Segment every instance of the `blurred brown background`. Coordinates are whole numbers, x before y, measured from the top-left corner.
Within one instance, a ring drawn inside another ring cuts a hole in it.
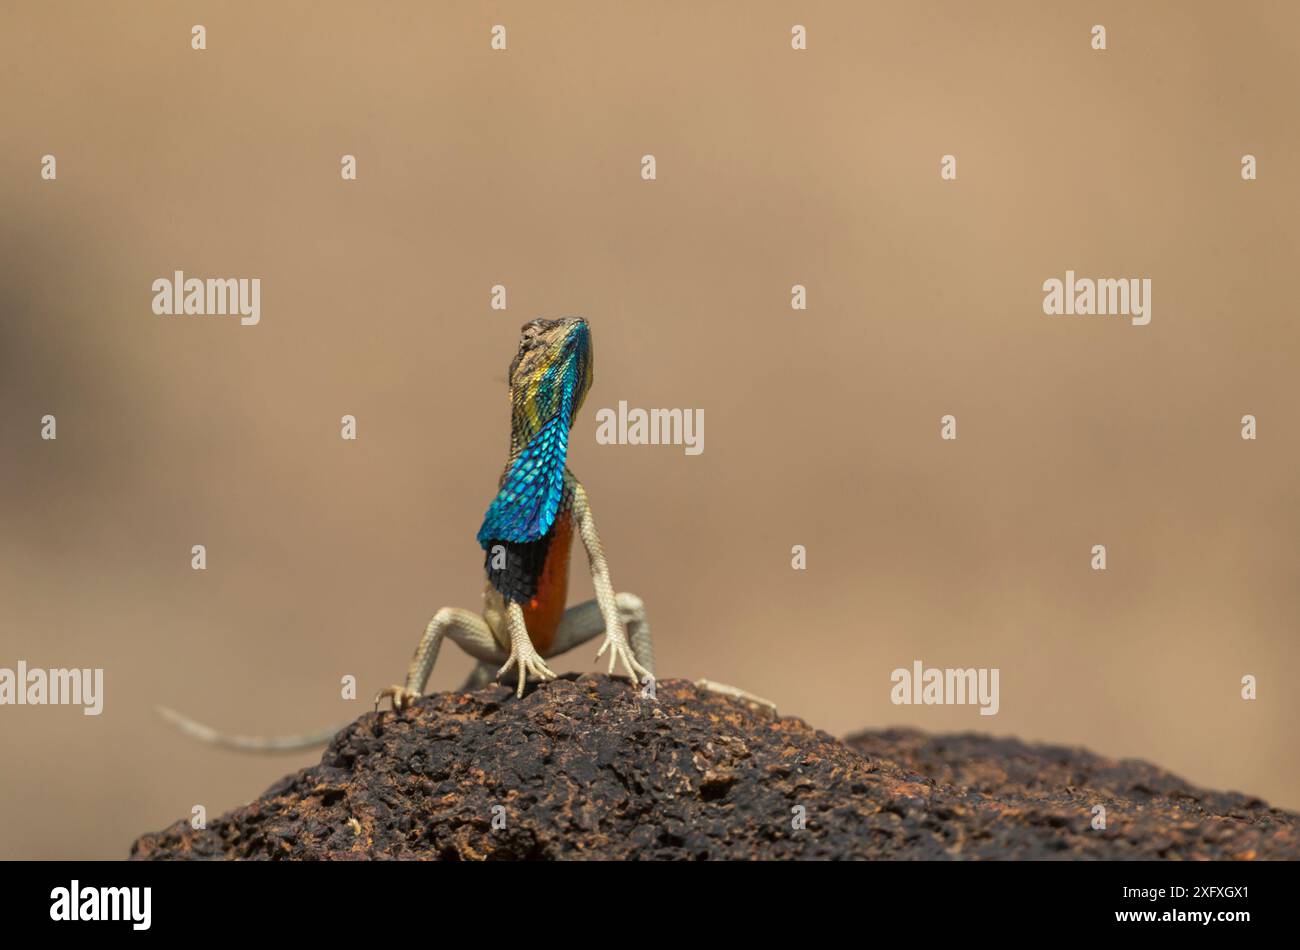
[[[355,717],[375,689],[400,679],[424,623],[438,606],[480,604],[482,559],[474,537],[508,446],[504,377],[520,325],[533,316],[587,315],[598,351],[595,386],[576,429],[570,463],[589,487],[617,585],[648,600],[662,676],[708,677],[745,686],[833,733],[905,723],[936,731],[979,729],[1151,759],[1204,785],[1237,788],[1300,808],[1297,534],[1297,146],[1300,10],[1292,3],[503,4],[345,3],[4,5],[0,39],[0,663],[106,668],[105,714],[90,719],[73,707],[0,707],[0,856],[124,856],[133,838],[206,806],[213,817],[314,757],[250,758],[195,745],[153,717],[160,702],[235,731],[293,732]],[[1087,276],[1153,278],[1153,322],[1043,316],[1041,283],[1070,269]],[[912,663],[1001,668],[1001,712],[891,705],[889,672]],[[262,322],[153,316],[151,281],[172,274],[262,278]],[[618,403],[705,409],[706,452],[595,444],[594,411]],[[454,688],[471,664],[449,647],[431,685]],[[595,643],[556,662],[557,670],[594,669]],[[790,311],[791,284],[808,285],[809,311]],[[343,413],[359,417],[359,441],[338,438]],[[338,699],[343,674],[359,678],[361,700]],[[1258,442],[1238,437],[1243,413],[1260,418]],[[488,49],[492,24],[508,27],[508,52]],[[1260,180],[1241,181],[1242,154],[1258,155]],[[957,155],[959,180],[939,180],[942,154]],[[957,415],[959,440],[939,440],[942,414]],[[488,309],[494,283],[508,286],[509,310]],[[340,156],[357,155],[359,180],[340,180]],[[790,50],[791,24],[808,27],[809,50]],[[1257,702],[1238,698],[1245,673],[1260,678]],[[1109,50],[1090,50],[1091,24],[1107,26]],[[58,416],[58,441],[39,440],[44,413]],[[208,545],[208,571],[189,569],[194,543]],[[1089,569],[1095,543],[1108,545],[1109,571]],[[808,571],[790,569],[791,545],[808,546]],[[658,181],[639,179],[642,154],[657,156]],[[58,157],[58,181],[39,179],[44,153]],[[590,596],[580,551],[572,599]],[[192,24],[207,26],[207,51],[190,50]]]

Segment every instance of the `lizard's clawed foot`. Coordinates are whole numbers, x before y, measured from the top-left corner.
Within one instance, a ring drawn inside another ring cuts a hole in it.
[[[509,659],[497,672],[498,679],[513,666],[517,666],[517,687],[516,694],[519,699],[523,697],[527,679],[530,674],[540,681],[553,680],[558,677],[546,664],[542,657],[533,649],[532,645],[525,640],[523,644],[514,648]]]
[[[613,675],[617,663],[621,662],[635,684],[645,683],[652,675],[650,671],[637,661],[631,649],[625,634],[621,637],[617,634],[607,634],[606,638],[597,654],[596,659],[600,659],[609,649],[610,652],[608,674]]]
[[[374,708],[377,712],[381,703],[386,698],[391,700],[391,704],[394,711],[402,711],[409,707],[421,695],[417,692],[409,691],[404,686],[394,685],[382,690],[375,696]]]

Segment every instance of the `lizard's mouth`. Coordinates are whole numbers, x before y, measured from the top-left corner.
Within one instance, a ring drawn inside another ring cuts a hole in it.
[[[576,388],[573,404],[574,417],[580,409],[593,380],[593,355],[590,331],[587,322],[581,318],[572,318],[573,321],[566,331],[564,342],[564,351],[561,358],[566,361],[565,371],[570,374]]]

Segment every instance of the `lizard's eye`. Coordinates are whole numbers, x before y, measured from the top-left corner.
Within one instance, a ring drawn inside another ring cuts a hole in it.
[[[538,336],[538,328],[533,321],[521,327],[520,352],[522,352],[534,345]]]

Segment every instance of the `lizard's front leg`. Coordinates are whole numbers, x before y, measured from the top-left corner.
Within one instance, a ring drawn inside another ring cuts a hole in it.
[[[403,710],[422,694],[437,658],[444,637],[449,637],[468,654],[481,662],[501,663],[506,657],[483,616],[467,609],[443,607],[430,620],[413,656],[404,685],[393,685],[381,691],[375,698],[375,709],[385,697],[390,699],[395,710]]]
[[[517,697],[522,698],[525,688],[527,676],[531,674],[542,680],[553,680],[557,675],[547,666],[540,654],[536,651],[528,634],[521,604],[509,600],[506,605],[506,623],[511,642],[511,653],[509,658],[497,673],[498,678],[513,666],[517,667]]]
[[[598,659],[609,651],[609,674],[613,673],[617,664],[621,663],[635,683],[642,683],[652,676],[652,672],[638,660],[632,649],[619,607],[600,540],[585,490],[575,479],[574,494],[574,512],[584,546],[588,556],[597,604],[605,625],[606,638],[597,654]]]

